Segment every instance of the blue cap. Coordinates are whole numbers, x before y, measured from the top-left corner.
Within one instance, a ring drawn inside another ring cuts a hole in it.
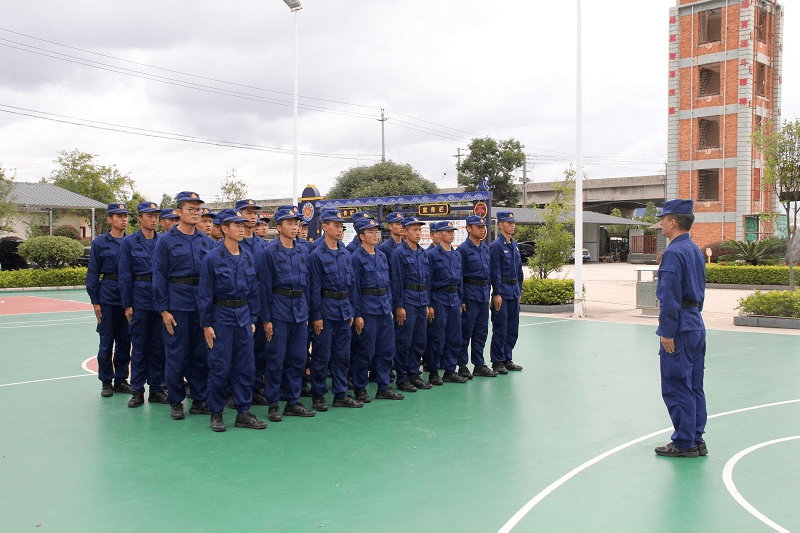
[[[307,221],[306,221],[305,218],[301,219],[300,226],[304,226],[308,227],[309,225]]]
[[[220,225],[227,222],[247,222],[242,216],[241,211],[234,209],[226,209],[219,212],[216,217],[220,221]]]
[[[283,220],[290,219],[294,219],[303,220],[303,214],[293,206],[282,206],[278,211],[275,216],[275,220],[279,222]]]
[[[161,211],[160,219],[172,219],[179,218],[178,214],[174,213],[175,209],[176,208],[166,208]]]
[[[179,192],[176,198],[177,203],[190,201],[195,202],[205,203],[199,196],[197,193],[189,191],[182,191],[184,192]]]
[[[332,221],[337,222],[345,222],[341,211],[334,209],[328,209],[323,211],[321,215],[323,222],[328,222]]]
[[[404,228],[411,225],[425,225],[425,223],[420,221],[418,217],[406,217],[402,219],[402,225]]]
[[[212,212],[209,208],[203,208],[201,212],[201,217],[206,216],[216,217],[216,214]]]
[[[470,215],[466,217],[466,225],[485,226],[489,226],[485,218],[478,215]]]
[[[160,211],[156,203],[146,201],[140,202],[137,206],[137,213],[139,214],[153,212],[158,212]]]
[[[453,231],[456,229],[452,221],[442,221],[437,224],[437,231]]]
[[[377,223],[374,219],[370,218],[363,218],[354,222],[354,227],[358,234],[367,229],[374,228],[381,229],[381,225]]]
[[[496,215],[498,221],[516,222],[514,215],[514,213],[510,211],[498,211]]]
[[[439,227],[442,223],[439,221],[436,221],[429,223],[430,233],[434,233],[439,231]]]
[[[217,226],[219,226],[223,223],[222,222],[219,217],[219,213],[218,212],[214,218],[213,217],[212,223]]]
[[[371,218],[370,217],[369,213],[363,211],[359,211],[352,214],[350,221],[354,223],[358,220]]]
[[[246,207],[252,207],[257,209],[261,209],[256,203],[254,200],[250,199],[244,199],[237,201],[235,205],[235,209],[240,210]]]
[[[259,218],[259,220],[265,223],[269,222],[271,219],[270,217],[262,214]]]
[[[402,213],[398,212],[392,212],[387,216],[386,221],[388,224],[395,223],[401,223],[403,219],[403,217]]]
[[[689,199],[677,199],[673,200],[665,201],[661,214],[657,215],[659,217],[663,217],[664,215],[675,214],[693,214],[693,200]]]
[[[114,214],[130,214],[126,207],[125,203],[111,203],[113,204],[108,204],[107,209],[109,215]]]

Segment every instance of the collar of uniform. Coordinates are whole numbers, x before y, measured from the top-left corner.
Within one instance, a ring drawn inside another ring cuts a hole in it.
[[[403,240],[401,244],[398,245],[398,247],[402,247],[410,253],[417,253],[421,251],[422,249],[418,242],[416,250],[412,250],[407,241]]]
[[[690,239],[689,233],[687,232],[688,233],[683,233],[680,235],[670,240],[670,245],[673,241],[674,242],[681,240]]]
[[[505,236],[501,233],[498,238],[502,240],[500,241],[505,245],[510,245],[513,240],[513,236],[511,239],[512,240],[507,240]]]
[[[332,251],[329,246],[325,243],[319,247],[323,249],[323,253],[331,253]],[[337,251],[341,249],[345,246],[342,241],[337,240]]]

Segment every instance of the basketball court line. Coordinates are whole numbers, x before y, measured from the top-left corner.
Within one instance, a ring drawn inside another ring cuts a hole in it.
[[[788,530],[777,524],[768,518],[752,506],[741,494],[736,488],[733,478],[733,470],[739,460],[751,452],[764,447],[793,440],[800,440],[800,435],[797,435],[760,443],[739,452],[730,459],[723,468],[722,478],[725,485],[732,497],[746,510],[762,522],[776,531],[783,533],[788,533]]]
[[[520,328],[525,327],[544,325],[554,323],[564,322],[568,320],[562,319],[558,320],[555,320],[537,323],[527,324],[520,324],[519,326]]]
[[[81,321],[57,322],[30,325],[0,326],[0,329],[16,329],[29,328],[46,327],[50,327],[60,325],[69,325],[87,323],[96,323],[96,319],[92,316],[90,320],[89,317],[80,317],[85,320],[85,322]]]
[[[618,452],[647,440],[656,436],[674,431],[671,425],[669,428],[651,433],[628,442],[605,452],[585,462],[572,470],[548,486],[536,495],[499,529],[499,533],[508,533],[519,523],[521,519],[545,498],[568,481],[583,471]],[[708,416],[708,420],[729,415],[766,408],[796,403],[800,403],[800,398],[786,401],[771,403],[729,411]]]
[[[79,321],[87,319],[90,315],[85,315],[87,316],[83,316],[72,318],[56,318],[48,320],[36,320],[13,322],[4,322],[0,321],[3,326],[14,325],[44,324],[53,324],[66,323],[75,321]],[[84,313],[87,311],[64,311],[67,312],[80,312]],[[52,313],[55,314],[61,314],[59,313]]]
[[[17,385],[37,383],[51,381],[69,379],[87,376],[93,376],[97,374],[92,373],[88,373],[84,374],[77,375],[49,378],[14,383],[0,384],[0,387],[5,387]]]

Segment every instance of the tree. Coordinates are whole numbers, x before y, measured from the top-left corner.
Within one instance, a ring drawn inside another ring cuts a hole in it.
[[[58,152],[58,157],[54,162],[58,164],[59,168],[51,172],[49,178],[43,178],[42,182],[48,182],[65,189],[106,204],[126,201],[133,191],[134,183],[128,174],[122,174],[114,165],[110,167],[101,165],[95,162],[96,155],[80,151],[76,149],[71,152],[63,151]]]
[[[429,194],[438,193],[438,188],[435,183],[424,178],[408,164],[399,164],[392,161],[385,161],[368,167],[364,166],[353,167],[340,173],[327,195],[328,199],[338,199]]]
[[[565,176],[565,183],[554,185],[554,197],[541,213],[545,224],[538,227],[534,238],[535,246],[535,255],[529,259],[529,266],[537,277],[541,279],[547,278],[550,273],[561,270],[566,263],[568,253],[574,246],[574,235],[568,226],[574,226],[574,217],[567,219],[566,214],[572,210],[574,202],[574,178],[575,172],[571,167],[564,172]]]
[[[743,261],[751,265],[757,265],[766,261],[772,261],[782,259],[786,253],[787,243],[783,238],[772,238],[753,242],[729,240],[721,244],[721,248],[728,253],[719,257],[718,261]]]
[[[0,164],[0,234],[12,231],[12,219],[17,210],[17,206],[11,197],[14,187],[12,178],[6,178],[4,168]]]
[[[762,152],[765,162],[761,181],[763,190],[771,190],[778,198],[787,216],[787,234],[788,240],[794,248],[795,229],[797,225],[800,208],[800,119],[796,119],[792,122],[785,120],[782,127],[774,128],[769,124],[765,127],[760,127],[753,135],[753,141],[757,149]],[[793,254],[788,254],[787,259],[790,276],[790,289],[794,290]]]
[[[221,184],[221,191],[217,198],[217,202],[222,204],[226,207],[234,209],[236,201],[247,197],[247,185],[245,181],[236,178],[236,168],[226,171],[226,176]]]
[[[487,137],[472,140],[468,148],[470,153],[458,167],[458,183],[468,191],[478,190],[480,183],[484,176],[488,176],[488,185],[493,193],[493,204],[508,207],[516,207],[519,196],[519,192],[514,181],[513,172],[523,166],[525,162],[524,146],[513,138],[499,141]]]

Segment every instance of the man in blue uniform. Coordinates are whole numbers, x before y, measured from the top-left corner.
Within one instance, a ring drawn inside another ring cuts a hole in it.
[[[426,334],[426,344],[425,351],[422,357],[422,370],[430,372],[430,368],[428,364],[431,352],[433,349],[435,344],[432,337],[434,332],[434,327],[428,326]],[[430,232],[432,242],[430,246],[425,250],[426,254],[430,254],[433,249],[439,244],[439,227],[442,222],[434,221],[429,224]],[[434,385],[440,385],[439,380],[436,382],[429,381]]]
[[[350,221],[353,225],[354,229],[356,223],[360,220],[368,220],[370,217],[368,212],[360,211],[353,214]],[[360,240],[356,234],[351,242],[347,244],[346,248],[348,252],[352,255],[355,251],[360,245]]]
[[[211,231],[209,235],[214,242],[218,244],[222,241],[223,237],[221,230],[221,223],[217,215],[212,220],[212,227]]]
[[[427,324],[434,319],[434,309],[430,306],[429,287],[429,263],[426,255],[419,245],[422,222],[416,217],[405,217],[402,223],[406,233],[406,240],[395,248],[391,261],[391,289],[396,322],[395,331],[396,352],[395,363],[396,378],[398,389],[405,392],[415,392],[419,389],[430,389],[431,385],[419,378],[420,361],[425,349]]]
[[[458,383],[466,383],[469,379],[456,373],[457,356],[461,346],[461,319],[463,296],[461,255],[451,248],[455,237],[455,227],[451,221],[437,224],[437,232],[440,237],[438,245],[426,253],[429,263],[429,283],[430,299],[434,312],[434,320],[428,327],[433,331],[429,338],[432,346],[428,353],[429,382],[433,385],[441,385],[445,382]],[[440,378],[438,371],[441,367],[445,374]]]
[[[439,231],[442,224],[441,222],[432,222],[430,225],[430,235],[431,243],[426,250],[432,250],[438,246],[440,242],[440,235]]]
[[[164,348],[163,323],[159,314],[154,308],[152,277],[155,246],[159,237],[155,230],[158,224],[160,211],[155,203],[145,201],[136,205],[140,229],[122,241],[119,264],[119,281],[122,303],[129,324],[132,347],[131,354],[131,386],[134,393],[127,406],[135,409],[144,403],[144,386],[146,382],[149,387],[148,401],[152,403],[169,403],[165,394],[160,390],[164,380]]]
[[[176,213],[174,208],[166,208],[161,211],[160,220],[160,224],[163,230],[163,233],[165,233],[171,229],[173,225],[177,223],[179,217]]]
[[[239,245],[241,249],[247,251],[255,258],[267,247],[267,242],[254,233],[260,208],[253,199],[241,199],[236,202],[235,208],[245,220],[244,225],[244,235]],[[269,405],[262,393],[266,366],[266,337],[262,327],[258,327],[253,334],[254,340],[253,344],[255,367],[255,376],[253,384],[252,401],[253,405]]]
[[[375,399],[403,400],[404,395],[396,392],[389,386],[391,369],[395,354],[394,330],[391,310],[392,306],[391,291],[389,285],[389,265],[384,254],[375,247],[380,241],[380,226],[373,219],[361,219],[354,224],[361,245],[357,248],[352,257],[354,276],[354,283],[351,289],[354,318],[354,336],[352,364],[352,377],[356,400],[370,404],[371,399],[366,389],[368,382],[368,368],[375,367],[375,381],[378,387]]]
[[[672,457],[695,457],[708,454],[707,446],[702,437],[707,420],[706,402],[703,387],[706,346],[706,333],[701,313],[703,309],[706,271],[702,253],[688,235],[694,220],[692,200],[677,199],[665,202],[661,217],[662,233],[671,241],[662,256],[658,272],[657,295],[659,302],[659,326],[656,334],[660,336],[660,363],[662,396],[667,408],[675,430],[669,444],[655,448],[656,455]]]
[[[308,230],[308,222],[304,219],[300,221],[300,230],[298,231],[298,235],[295,239],[295,243],[301,247],[309,256],[312,251],[312,243],[307,240]],[[314,245],[315,243],[319,241],[315,241]]]
[[[384,254],[391,265],[392,255],[393,251],[402,243],[405,236],[405,230],[402,224],[403,216],[401,212],[391,212],[387,218],[387,226],[391,233],[390,237],[379,245],[378,249]]]
[[[324,232],[324,245],[316,249],[309,257],[310,281],[309,301],[312,326],[312,342],[314,347],[310,370],[313,407],[316,411],[328,411],[325,399],[327,373],[329,364],[331,375],[331,390],[334,396],[333,407],[363,408],[363,403],[347,395],[348,385],[347,379],[350,362],[351,327],[353,320],[353,309],[350,301],[353,272],[350,254],[342,243],[344,218],[339,210],[326,210],[322,216],[322,228]]]
[[[307,255],[303,249],[294,244],[302,215],[295,207],[282,207],[275,215],[279,238],[272,241],[256,258],[260,278],[261,308],[261,317],[267,341],[267,359],[264,394],[269,404],[269,420],[275,422],[282,420],[278,402],[282,380],[285,385],[286,406],[282,415],[290,416],[313,417],[316,413],[299,403],[303,375],[307,358],[308,314],[307,291],[309,276]]]
[[[515,221],[513,211],[498,211],[497,217],[500,234],[490,247],[490,280],[493,295],[491,308],[492,334],[490,353],[494,370],[500,374],[506,374],[510,371],[521,371],[523,367],[512,362],[512,352],[518,337],[521,288],[523,281],[522,264],[518,244],[513,238],[515,231]]]
[[[196,228],[210,237],[211,237],[213,226],[213,219],[215,218],[216,214],[212,212],[209,208],[202,208],[201,217],[200,221]]]
[[[475,215],[469,215],[466,220],[468,239],[457,248],[457,252],[461,255],[462,261],[464,304],[464,310],[462,317],[461,347],[458,355],[459,375],[470,379],[470,375],[484,377],[497,377],[497,373],[485,364],[483,353],[488,333],[490,286],[490,252],[489,247],[484,240],[487,234],[487,223],[485,218]],[[474,366],[472,374],[468,369],[468,351],[471,344],[471,361]]]
[[[155,248],[153,274],[153,286],[156,311],[160,313],[166,330],[165,341],[165,374],[168,397],[171,407],[170,417],[174,420],[181,420],[185,418],[183,403],[186,396],[183,378],[187,380],[193,400],[189,414],[211,414],[205,405],[207,389],[208,366],[207,351],[199,321],[199,314],[196,301],[200,267],[203,258],[217,246],[208,236],[195,228],[200,218],[202,201],[197,193],[185,191],[177,195],[179,222],[159,238]]]
[[[130,358],[130,341],[128,325],[124,314],[118,282],[118,270],[120,249],[125,236],[129,212],[123,203],[108,204],[107,220],[111,227],[108,232],[97,237],[92,243],[86,279],[86,288],[97,319],[97,329],[100,339],[97,358],[98,364],[98,377],[102,383],[101,396],[110,397],[114,392],[129,393],[134,391],[127,382]]]
[[[226,400],[229,380],[234,404],[238,412],[235,422],[236,427],[255,429],[266,429],[266,422],[259,420],[250,412],[255,366],[253,352],[253,336],[260,309],[259,289],[254,258],[250,252],[239,247],[245,232],[245,219],[240,211],[226,209],[219,214],[224,240],[212,253],[206,255],[201,263],[198,303],[201,324],[208,349],[208,363],[209,369],[207,406],[211,414],[210,426],[214,432],[226,431],[222,413]]]

